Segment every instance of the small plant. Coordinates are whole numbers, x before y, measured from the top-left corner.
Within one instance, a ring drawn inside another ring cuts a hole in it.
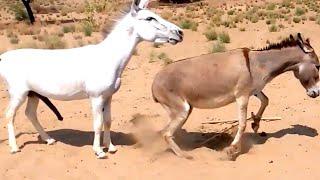
[[[75,32],[75,26],[73,25],[66,25],[62,27],[62,31],[65,33]]]
[[[316,21],[316,17],[314,16],[309,16],[309,20],[312,21]]]
[[[212,53],[225,52],[226,50],[225,45],[220,41],[216,41],[218,42],[214,42],[212,49]]]
[[[301,22],[301,18],[299,17],[294,17],[293,20],[294,23],[300,23]]]
[[[149,61],[149,63],[152,63],[156,61],[156,53],[153,51],[151,51]]]
[[[10,43],[13,44],[18,44],[20,40],[19,40],[18,36],[14,36],[10,38]]]
[[[295,15],[298,16],[304,15],[306,13],[304,9],[300,7],[297,7],[295,11]]]
[[[240,30],[239,31],[243,32],[247,30],[243,27],[242,27],[238,29]]]
[[[266,8],[267,10],[271,10],[270,11],[275,9],[276,8],[276,4],[274,3],[269,3]]]
[[[269,32],[277,32],[278,30],[278,29],[277,25],[274,24],[269,27]]]
[[[28,16],[25,10],[24,11],[24,7],[20,4],[15,4],[11,6],[10,5],[10,9],[14,14],[16,20],[21,21],[28,19]]]
[[[227,14],[230,15],[234,15],[235,11],[235,10],[232,9],[228,11]]]
[[[159,58],[157,59],[163,60],[165,66],[166,65],[171,64],[173,62],[172,59],[169,58],[166,53],[163,52],[161,53],[157,56]]]
[[[91,36],[94,29],[94,28],[93,24],[88,21],[84,21],[82,25],[83,31],[85,36]]]
[[[223,43],[230,43],[231,39],[230,41],[230,37],[228,33],[226,32],[221,32],[223,33],[219,33],[218,36],[218,40],[222,42]]]
[[[180,27],[183,29],[192,29],[190,30],[196,31],[198,26],[198,23],[195,22],[191,20],[187,19],[183,20],[180,22]]]
[[[65,42],[61,40],[61,38],[56,35],[50,35],[52,36],[48,36],[45,40],[45,44],[48,49],[62,49],[66,47],[66,43]]]
[[[206,36],[207,40],[211,41],[216,40],[217,40],[218,36],[217,32],[216,31],[212,29],[208,29],[205,33],[204,31],[204,35]]]

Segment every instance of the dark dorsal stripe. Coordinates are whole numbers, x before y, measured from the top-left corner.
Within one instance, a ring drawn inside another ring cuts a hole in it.
[[[246,65],[249,72],[251,77],[251,70],[250,66],[249,55],[250,49],[248,48],[243,48],[242,51],[243,49],[243,54],[245,58],[246,62]]]
[[[28,96],[31,97],[37,97],[43,101],[54,113],[57,116],[58,120],[62,121],[63,119],[62,115],[60,113],[57,109],[48,98],[41,95],[33,91],[29,91],[29,92]]]

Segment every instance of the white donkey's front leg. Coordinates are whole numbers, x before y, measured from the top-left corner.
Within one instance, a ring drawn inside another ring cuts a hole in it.
[[[110,133],[111,123],[111,101],[112,97],[111,96],[106,100],[103,111],[104,119],[104,134],[103,143],[106,148],[108,148],[108,152],[113,153],[115,153],[117,150],[116,146],[113,145],[111,139]]]
[[[106,153],[104,152],[102,146],[101,148],[100,141],[101,133],[103,125],[103,109],[105,101],[103,97],[101,96],[97,97],[93,97],[91,98],[91,102],[93,117],[94,136],[93,149],[98,158],[104,158],[106,157]]]

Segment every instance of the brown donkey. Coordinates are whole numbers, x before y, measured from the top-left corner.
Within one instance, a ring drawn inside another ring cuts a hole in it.
[[[309,97],[316,98],[319,94],[319,89],[317,84],[319,80],[319,61],[317,56],[308,39],[304,41],[299,32],[295,39],[291,34],[290,37],[277,44],[273,44],[261,50],[251,50],[247,48],[237,49],[222,53],[210,54],[183,60],[169,65],[157,74],[152,85],[152,91],[155,101],[160,103],[169,114],[171,120],[167,126],[162,131],[164,137],[170,148],[180,157],[193,158],[184,153],[173,140],[173,136],[177,129],[183,126],[192,110],[193,107],[205,109],[218,108],[236,101],[238,108],[239,124],[237,133],[233,141],[226,151],[230,159],[234,159],[239,154],[241,149],[240,144],[241,138],[246,128],[247,110],[248,100],[251,95],[254,95],[261,100],[261,107],[255,116],[253,113],[254,121],[252,127],[256,133],[258,131],[260,119],[268,103],[268,98],[262,91],[266,84],[270,82],[275,77],[287,71],[293,71],[295,76],[306,90]]]

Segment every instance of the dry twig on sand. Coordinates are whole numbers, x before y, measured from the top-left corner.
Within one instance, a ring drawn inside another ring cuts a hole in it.
[[[233,129],[233,128],[238,126],[238,120],[230,120],[226,121],[221,121],[209,122],[205,122],[201,124],[232,124],[231,127],[228,127],[223,129],[216,134],[202,142],[197,146],[200,147],[207,143],[211,141],[222,134],[228,132],[228,131]],[[272,121],[277,121],[283,119],[280,117],[270,117],[266,118],[261,118],[261,121],[271,122]],[[254,119],[251,117],[246,120],[252,121]]]

